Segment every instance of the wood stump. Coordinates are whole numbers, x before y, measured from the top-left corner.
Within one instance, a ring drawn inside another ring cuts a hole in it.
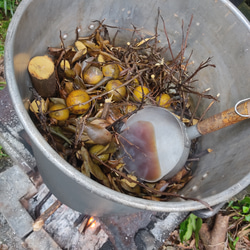
[[[46,55],[42,56],[39,56],[33,57],[30,61],[28,65],[28,69],[31,79],[33,86],[40,96],[44,97],[50,97],[55,95],[57,88],[57,84],[55,74],[55,68],[54,63],[52,59]]]

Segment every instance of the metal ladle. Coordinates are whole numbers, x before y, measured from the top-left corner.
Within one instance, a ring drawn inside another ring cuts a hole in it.
[[[213,132],[246,119],[250,117],[250,99],[246,99],[237,103],[234,107],[206,119],[190,127],[186,127],[184,123],[177,118],[173,113],[164,108],[153,106],[147,106],[130,117],[122,127],[119,138],[121,142],[121,146],[120,155],[123,159],[125,163],[125,168],[129,173],[133,173],[139,178],[148,182],[155,182],[161,179],[167,179],[172,177],[179,172],[184,165],[188,157],[191,143],[191,140],[203,135]]]

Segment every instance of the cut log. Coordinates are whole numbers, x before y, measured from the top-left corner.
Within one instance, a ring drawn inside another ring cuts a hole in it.
[[[51,58],[46,55],[42,56],[37,56],[31,59],[28,66],[28,70],[31,77],[31,79],[33,86],[40,96],[44,97],[49,97],[54,96],[57,89],[57,84],[55,74],[55,69],[54,64]]]

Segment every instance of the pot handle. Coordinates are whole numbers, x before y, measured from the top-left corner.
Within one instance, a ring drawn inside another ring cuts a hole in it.
[[[235,106],[235,107],[231,108],[220,113],[210,117],[202,121],[197,124],[197,128],[200,134],[204,135],[213,132],[231,125],[244,120],[250,118],[250,98],[239,101]]]

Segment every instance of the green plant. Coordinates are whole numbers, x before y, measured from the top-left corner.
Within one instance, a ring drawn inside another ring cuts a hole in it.
[[[181,242],[188,241],[192,236],[194,234],[196,244],[196,248],[198,248],[199,238],[199,231],[201,227],[202,223],[202,219],[191,213],[187,219],[183,221],[180,225],[179,233]]]
[[[229,202],[228,207],[228,208],[232,208],[235,212],[236,213],[232,218],[236,220],[241,219],[244,221],[250,222],[250,197],[248,196],[246,196],[243,200],[239,200],[235,202],[233,201]]]
[[[0,9],[3,10],[4,14],[6,17],[10,15],[10,16],[14,16],[13,15],[17,6],[21,1],[22,0],[4,0],[0,2]]]
[[[3,56],[4,52],[4,42],[5,40],[8,27],[10,21],[8,20],[1,20],[0,23],[0,57]]]
[[[4,88],[6,84],[6,82],[0,82],[0,90],[4,89]]]
[[[229,215],[231,218],[231,229],[229,233],[228,231],[228,242],[231,249],[234,250],[236,249],[236,245],[239,240],[240,242],[240,238],[247,237],[250,242],[250,197],[246,196],[244,199],[235,201],[230,201],[226,209],[233,213]]]
[[[4,43],[6,36],[7,31],[11,18],[13,15],[16,9],[16,8],[21,1],[22,0],[1,0],[0,3],[0,57],[2,57],[4,53]]]
[[[8,155],[4,153],[2,146],[0,146],[0,159],[4,157],[7,157]]]

